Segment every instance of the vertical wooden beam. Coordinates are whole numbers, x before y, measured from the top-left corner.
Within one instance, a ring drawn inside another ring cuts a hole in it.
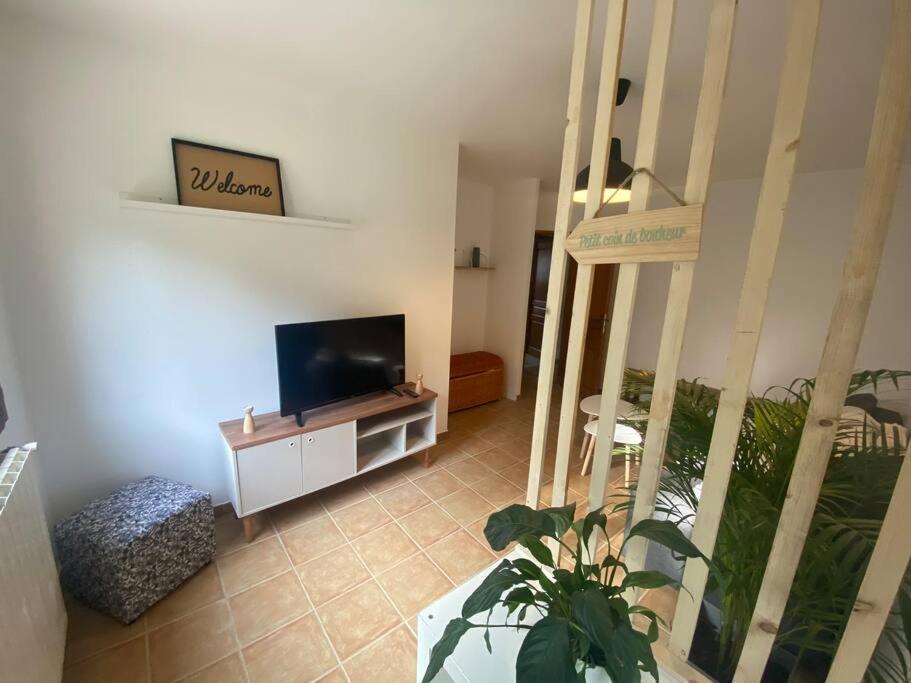
[[[614,429],[624,373],[639,271],[639,263],[620,264],[606,359],[599,412],[599,427],[589,491],[589,510],[603,506],[610,472]],[[655,164],[671,40],[676,5],[675,0],[656,0],[634,167],[653,169]],[[630,212],[646,210],[651,188],[651,177],[647,174],[639,174],[633,180],[629,208]],[[597,528],[589,542],[593,550],[597,543]]]
[[[578,410],[577,406],[594,271],[594,267],[580,264],[577,270],[567,348],[551,505],[560,506],[565,504],[569,461]],[[589,181],[584,216],[593,217],[602,203],[603,189],[607,174],[608,160],[627,9],[627,0],[611,0],[608,5],[590,165]],[[559,554],[559,546],[554,542],[551,547]]]
[[[760,679],[775,639],[803,549],[829,459],[841,409],[843,405],[869,309],[893,206],[911,118],[911,0],[895,0],[889,39],[880,80],[859,205],[855,219],[855,228],[818,373],[815,392],[811,401],[787,494],[754,612],[734,678],[735,683],[751,683]]]
[[[904,457],[898,478],[874,549],[856,599],[853,612],[847,624],[825,683],[853,683],[862,680],[890,612],[911,557],[911,535],[907,530],[907,521],[911,515],[911,445]]]
[[[766,306],[769,286],[774,268],[797,158],[812,70],[822,0],[800,0],[792,8],[774,120],[736,320],[734,336],[725,371],[692,539],[705,555],[711,556],[713,552],[748,394]],[[670,645],[673,652],[684,658],[688,657],[708,576],[707,566],[701,561],[686,563],[683,586],[676,608]]]
[[[592,14],[594,0],[578,0],[571,67],[567,114],[554,235],[537,388],[526,503],[535,508],[539,498],[545,446],[546,442],[558,335],[561,316],[567,255],[563,245],[572,221],[573,209],[572,197],[579,158],[583,95],[586,62],[591,38]]]
[[[695,262],[678,262],[673,267],[661,339],[647,431],[639,473],[636,498],[632,515],[632,524],[651,517],[657,494],[676,388],[676,380],[688,312]],[[737,6],[737,0],[715,0],[709,22],[703,78],[697,109],[693,139],[684,195],[685,203],[706,203],[708,185],[717,140]],[[628,543],[625,561],[632,572],[643,568],[648,546],[647,540],[636,537]]]

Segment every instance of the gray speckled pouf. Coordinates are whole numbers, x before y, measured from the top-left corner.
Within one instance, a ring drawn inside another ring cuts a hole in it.
[[[118,489],[108,496],[91,502],[83,508],[55,525],[55,539],[60,565],[60,580],[65,590],[88,605],[125,623],[130,623],[214,558],[215,551],[214,516],[210,495],[183,484],[158,477],[148,477]]]

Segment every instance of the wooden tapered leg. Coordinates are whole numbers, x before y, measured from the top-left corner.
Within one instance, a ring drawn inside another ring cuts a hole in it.
[[[625,470],[624,487],[629,489],[630,479],[631,464],[630,462],[631,454],[629,445],[625,445]]]
[[[424,464],[425,468],[429,468],[429,467],[431,463],[431,458],[430,449],[426,449],[424,453]]]
[[[587,450],[582,469],[582,475],[585,476],[588,470],[594,450],[595,450],[596,438],[595,436],[590,436]]]
[[[253,524],[253,520],[252,516],[246,516],[242,518],[244,533],[245,541],[249,544],[255,537],[255,532]]]

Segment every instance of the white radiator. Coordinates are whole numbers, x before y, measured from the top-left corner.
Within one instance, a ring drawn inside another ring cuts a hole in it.
[[[44,511],[42,495],[37,469],[36,452],[33,444],[24,448],[12,449],[0,465],[0,680],[27,683],[56,683],[61,680],[66,636],[66,613]]]

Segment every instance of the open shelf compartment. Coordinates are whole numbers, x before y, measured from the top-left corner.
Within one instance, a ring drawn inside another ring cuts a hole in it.
[[[357,439],[357,471],[361,472],[388,464],[404,456],[405,452],[405,425],[399,426]]]
[[[423,403],[368,417],[357,420],[357,438],[361,439],[416,421],[433,417],[433,413],[429,404]]]

